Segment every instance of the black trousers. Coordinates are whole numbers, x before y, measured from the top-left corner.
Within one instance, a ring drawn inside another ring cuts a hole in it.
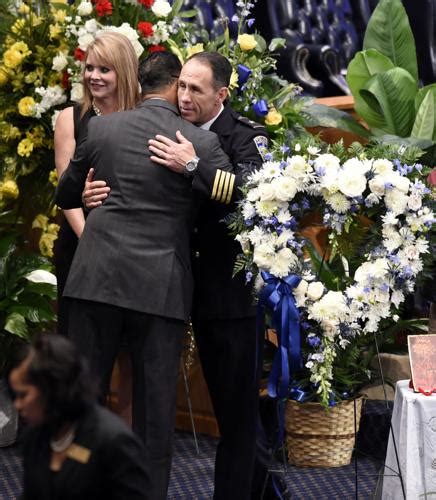
[[[133,430],[142,438],[146,451],[145,462],[148,478],[148,486],[144,498],[152,500],[165,500],[170,474],[175,419],[177,382],[181,349],[186,326],[183,321],[156,316],[97,302],[74,299],[69,299],[69,337],[89,360],[91,372],[100,379],[102,399],[108,394],[113,366],[123,339],[127,344],[127,348],[131,353],[133,390],[132,413]]]
[[[255,318],[247,318],[227,320],[199,320],[194,318],[193,325],[202,368],[208,387],[221,435],[217,448],[215,467],[215,481],[214,500],[243,500],[251,498],[251,492],[256,451],[256,436],[259,398],[260,346],[263,339],[257,339]]]

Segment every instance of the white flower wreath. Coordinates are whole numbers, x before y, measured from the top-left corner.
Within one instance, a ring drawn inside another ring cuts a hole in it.
[[[339,157],[329,153],[321,154],[317,147],[308,147],[304,153],[297,144],[297,154],[289,155],[283,146],[274,154],[269,154],[262,167],[249,176],[243,190],[244,195],[238,210],[239,223],[232,225],[239,228],[236,238],[244,250],[236,264],[236,270],[246,269],[247,281],[255,280],[257,290],[261,295],[265,277],[274,277],[276,286],[290,275],[299,276],[299,284],[291,290],[309,351],[302,363],[310,372],[310,380],[322,402],[327,405],[339,396],[332,391],[333,366],[338,350],[344,348],[358,335],[377,331],[381,318],[394,317],[406,294],[413,291],[416,277],[423,267],[422,254],[429,252],[427,234],[434,221],[433,213],[424,201],[430,191],[422,181],[422,167],[419,163],[409,166],[396,160],[366,158],[362,155],[341,161]],[[323,225],[329,229],[329,254],[314,259],[314,250],[299,231],[302,217],[315,209],[323,215]],[[360,235],[359,245],[349,254],[343,251],[343,241],[354,236],[357,231]],[[328,264],[336,260],[336,271],[332,270]],[[308,249],[312,257],[308,259]]]

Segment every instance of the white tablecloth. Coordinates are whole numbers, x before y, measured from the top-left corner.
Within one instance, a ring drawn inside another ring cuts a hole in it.
[[[394,433],[399,459],[400,468],[407,500],[436,498],[436,394],[428,396],[413,392],[409,387],[409,380],[397,381],[392,420],[392,429]],[[382,498],[388,500],[398,500],[404,498],[399,477],[394,477],[391,468],[398,473],[398,468],[391,431],[388,444],[384,473]]]

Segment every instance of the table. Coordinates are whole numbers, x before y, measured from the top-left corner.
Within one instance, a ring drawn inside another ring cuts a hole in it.
[[[415,393],[410,389],[408,380],[397,381],[392,419],[392,428],[389,439],[384,471],[382,500],[398,500],[404,498],[399,477],[394,473],[399,471],[392,436],[393,431],[398,454],[400,468],[407,500],[436,498],[436,394],[426,396],[419,393]]]

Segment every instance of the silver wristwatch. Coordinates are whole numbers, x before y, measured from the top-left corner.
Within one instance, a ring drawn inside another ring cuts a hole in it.
[[[200,159],[196,156],[194,158],[188,161],[185,165],[185,175],[190,176],[192,176],[196,170]]]

